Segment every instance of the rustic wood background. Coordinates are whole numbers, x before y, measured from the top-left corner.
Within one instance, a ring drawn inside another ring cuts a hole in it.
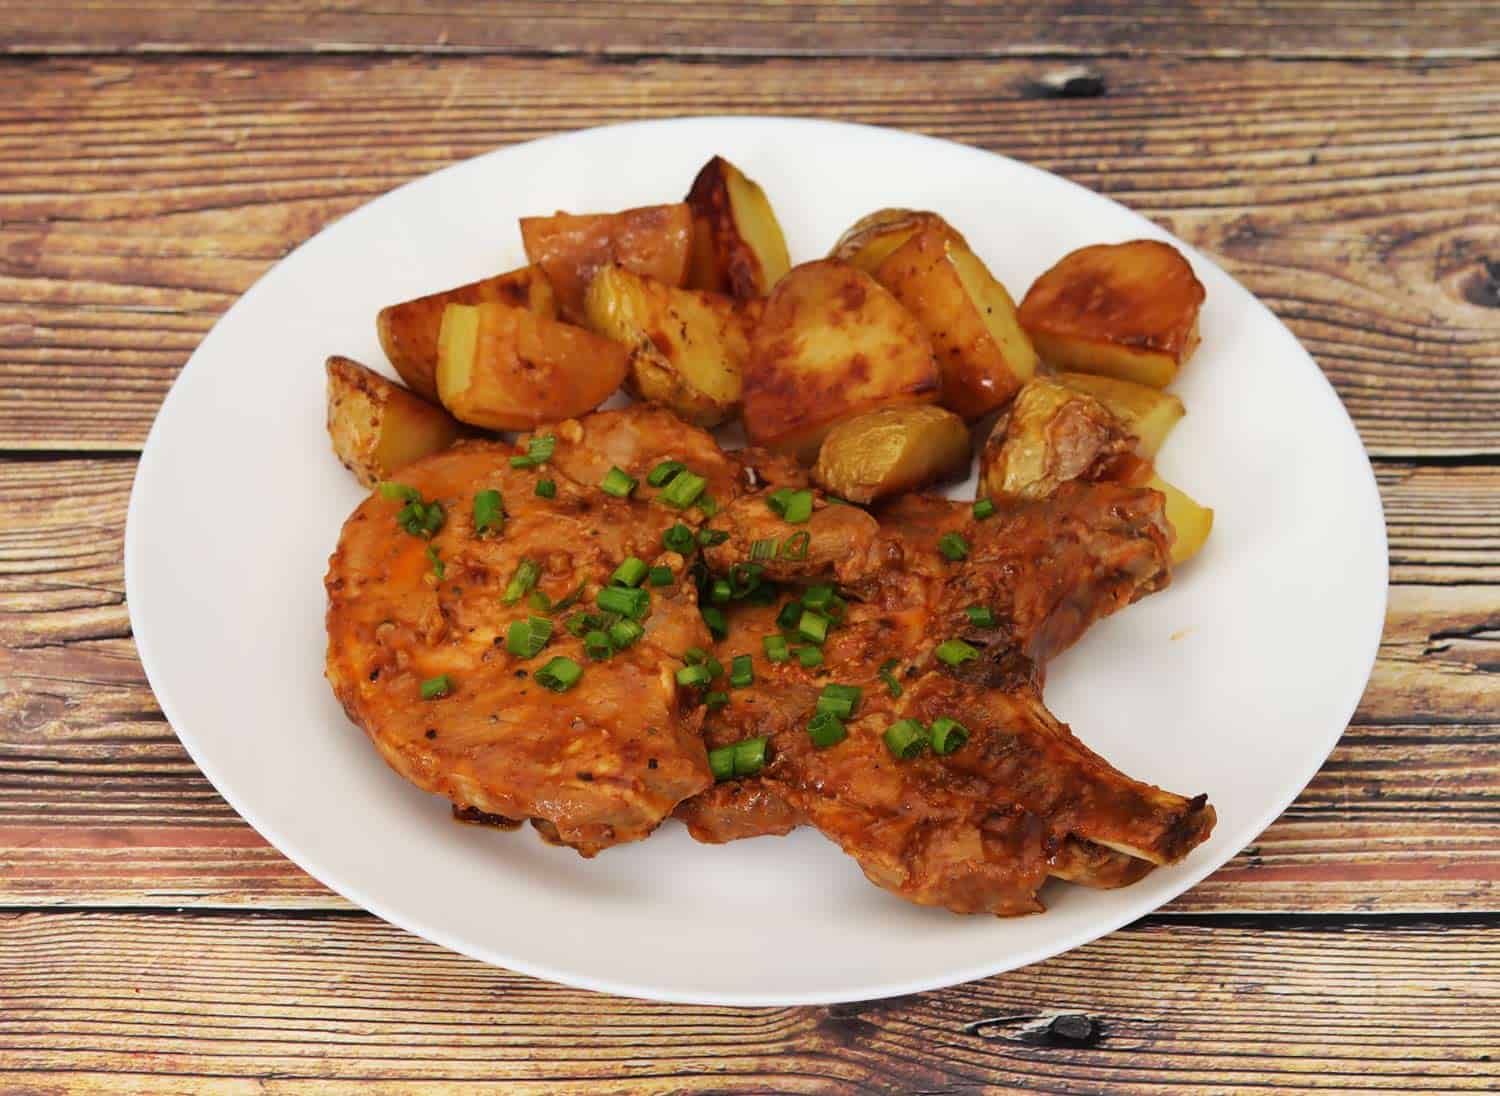
[[[1500,433],[1500,7],[1493,0],[1074,3],[531,3],[214,0],[0,2],[0,704],[0,1093],[478,1092],[702,1092],[1495,1091],[1500,1081]],[[164,392],[212,321],[268,266],[324,224],[403,181],[496,146],[600,122],[707,111],[806,114],[898,126],[1019,156],[1124,201],[1213,254],[1293,327],[1340,391],[1373,457],[1389,520],[1392,588],[1387,629],[1372,682],[1343,741],[1309,789],[1250,849],[1171,907],[1095,944],[1014,974],[914,998],[834,1008],[694,1009],[595,997],[482,966],[390,928],[330,894],[264,844],[199,775],[158,711],[134,653],[121,574],[121,533],[135,459]],[[1090,89],[1052,79],[1075,64],[1099,77]],[[1087,1016],[1076,1041],[1058,1015]]]

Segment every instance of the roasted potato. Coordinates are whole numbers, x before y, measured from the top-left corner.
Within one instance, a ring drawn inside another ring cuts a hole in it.
[[[696,289],[728,293],[739,299],[764,297],[790,267],[789,254],[781,227],[762,188],[724,158],[715,156],[699,171],[686,198],[694,220],[693,257],[689,285]]]
[[[447,447],[462,434],[462,427],[447,412],[351,359],[335,356],[327,358],[327,425],[335,454],[365,487],[371,487],[417,459]]]
[[[1008,293],[966,245],[942,228],[930,226],[917,230],[881,262],[874,276],[920,321],[932,343],[942,375],[942,405],[972,421],[1008,402],[1035,371],[1037,358],[1029,340],[1017,322],[1015,305]]]
[[[1118,458],[1131,452],[1134,439],[1127,430],[1096,398],[1047,379],[1037,377],[1024,386],[1009,408],[998,419],[980,454],[980,494],[996,499],[1048,497],[1069,480],[1105,478],[1113,468]]]
[[[492,429],[523,430],[588,412],[609,397],[624,381],[628,353],[624,347],[588,331],[497,301],[474,306],[448,305],[444,312],[439,342],[438,389],[444,405],[461,421]]]
[[[878,409],[843,421],[832,428],[824,439],[813,472],[814,481],[833,494],[858,503],[867,503],[948,479],[960,478],[969,471],[970,439],[965,421],[951,412],[933,405],[911,405]]]
[[[541,267],[556,292],[559,316],[572,324],[585,321],[584,295],[597,270],[614,263],[673,287],[685,284],[692,254],[693,216],[686,203],[630,209],[614,213],[579,215],[559,212],[552,216],[520,218],[520,228],[528,260]]]
[[[927,229],[938,231],[959,245],[968,247],[961,234],[936,213],[895,208],[878,210],[862,218],[843,233],[830,252],[829,257],[846,262],[872,275],[876,274],[882,262],[893,252],[918,232]]]
[[[1199,504],[1184,492],[1164,480],[1154,471],[1143,484],[1162,493],[1165,499],[1165,516],[1175,532],[1170,558],[1175,567],[1196,555],[1209,537],[1213,525],[1214,511]]]
[[[776,285],[754,330],[744,383],[743,416],[749,441],[811,464],[826,433],[838,421],[883,406],[936,402],[941,381],[927,336],[915,319],[872,277],[844,263],[824,260],[796,266]]]
[[[1080,373],[1063,373],[1052,378],[1067,387],[1094,397],[1137,438],[1135,453],[1147,459],[1154,458],[1172,429],[1185,414],[1185,408],[1179,397],[1156,388],[1114,378]]]
[[[383,349],[392,366],[411,389],[428,400],[435,401],[439,399],[435,380],[439,335],[443,312],[448,304],[476,305],[490,300],[530,309],[542,315],[555,318],[557,313],[555,297],[550,284],[538,266],[530,266],[383,308],[377,316],[377,331]]]
[[[1206,292],[1185,258],[1172,245],[1152,240],[1136,240],[1121,244],[1089,246],[1072,252],[1037,279],[1024,298],[1019,311],[1020,321],[1044,361],[1057,369],[1104,375],[1160,388],[1168,385],[1199,343],[1198,314]]]

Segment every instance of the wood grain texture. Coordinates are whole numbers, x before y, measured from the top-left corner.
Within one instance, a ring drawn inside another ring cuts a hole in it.
[[[288,1093],[319,1077],[318,1092],[369,1093],[525,1092],[1093,1093],[1181,1093],[1335,1089],[1348,1093],[1490,1091],[1500,1084],[1500,1013],[1483,1007],[1500,978],[1500,956],[1485,930],[1471,927],[1206,928],[1149,921],[1030,968],[937,993],[842,1007],[770,1009],[685,1008],[556,989],[449,953],[369,918],[279,919],[26,913],[0,916],[0,1090],[32,1096],[104,1093]],[[1085,1016],[1094,1033],[1079,1047],[1047,1032],[1057,1015]]]
[[[0,154],[9,166],[0,202],[0,449],[136,448],[174,375],[217,316],[268,266],[324,224],[403,181],[501,144],[595,123],[713,111],[805,114],[898,126],[1018,156],[1121,200],[1213,254],[1284,318],[1325,368],[1376,456],[1494,457],[1500,448],[1500,62],[1443,65],[1107,60],[1096,65],[1108,91],[1097,99],[1037,98],[1033,84],[1054,62],[1009,60],[908,64],[889,61],[612,64],[526,58],[353,58],[38,60],[5,64],[7,97],[0,105]]]
[[[1033,0],[995,5],[867,0],[750,4],[730,2],[520,2],[497,5],[468,0],[303,3],[215,0],[184,4],[160,0],[87,0],[49,5],[23,0],[8,5],[14,21],[0,33],[0,48],[21,52],[213,50],[232,51],[352,50],[572,54],[618,56],[659,55],[977,57],[1056,53],[1088,55],[1128,53],[1203,56],[1495,57],[1500,51],[1500,16],[1485,0],[1447,0],[1416,5],[1393,0],[1311,5],[1284,0],[1225,0],[1140,4],[1093,0],[1060,4]]]

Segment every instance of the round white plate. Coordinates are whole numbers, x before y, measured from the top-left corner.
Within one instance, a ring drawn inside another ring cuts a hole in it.
[[[958,916],[910,905],[866,883],[853,862],[812,830],[718,847],[697,845],[672,821],[650,839],[585,861],[524,831],[506,834],[453,823],[448,805],[397,778],[340,710],[324,680],[323,574],[343,521],[363,493],[332,455],[324,428],[324,357],[338,352],[385,369],[372,322],[380,306],[523,264],[518,215],[611,209],[677,200],[707,157],[722,153],[763,184],[777,208],[795,261],[819,257],[857,216],[887,205],[935,209],[951,219],[1016,297],[1064,252],[1085,244],[1169,235],[1117,204],[1033,167],[956,144],[875,128],[778,118],[699,118],[592,129],[496,151],[403,186],[330,226],[274,267],[214,327],[173,385],[145,446],[130,504],[125,557],[128,598],[139,652],[162,708],[194,759],[231,805],[281,851],[331,888],[396,925],[487,962],[576,986],[679,1002],[778,1005],[876,998],[954,984],[1033,963],[1095,938],[1159,907],[1229,860],[1281,812],[1319,768],[1357,706],[1381,632],[1386,584],[1385,526],[1371,470],[1353,426],[1317,366],[1276,318],[1208,259],[1184,247],[1207,289],[1200,348],[1176,387],[1190,411],[1160,457],[1164,475],[1218,512],[1210,544],[1163,592],[1099,625],[1049,673],[1048,703],[1083,739],[1126,772],[1184,794],[1207,792],[1220,817],[1214,837],[1181,863],[1116,892],[1048,884],[1046,914],[1016,919]]]

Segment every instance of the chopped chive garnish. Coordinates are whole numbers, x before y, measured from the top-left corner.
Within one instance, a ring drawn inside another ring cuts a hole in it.
[[[475,494],[473,501],[473,519],[476,533],[482,535],[492,532],[498,532],[503,529],[505,517],[501,493],[494,489],[486,489]]]
[[[772,559],[776,556],[777,542],[775,538],[763,538],[754,541],[751,545],[750,554],[750,559],[755,561]]]
[[[930,729],[930,740],[934,753],[941,755],[951,754],[959,749],[968,741],[969,733],[963,725],[948,717],[939,717],[932,722]]]
[[[810,534],[804,530],[787,537],[781,544],[780,551],[781,558],[790,561],[802,561],[808,558],[810,542]]]
[[[615,649],[610,637],[606,632],[599,630],[593,630],[588,632],[582,637],[585,651],[589,658],[595,660],[603,660],[612,656]]]
[[[429,543],[426,547],[425,554],[431,565],[436,578],[440,581],[444,578],[446,569],[445,565],[441,559],[434,545]]]
[[[536,496],[547,499],[554,499],[557,493],[557,487],[555,481],[548,479],[540,479],[536,484],[534,492]]]
[[[805,668],[814,668],[822,664],[824,660],[823,652],[816,646],[804,646],[797,649],[797,657],[801,665]]]
[[[705,494],[699,497],[697,501],[697,507],[705,518],[711,518],[717,514],[719,510],[719,504],[710,496]]]
[[[583,612],[572,615],[563,623],[569,633],[577,637],[581,636],[588,631],[602,626],[602,618],[592,613]]]
[[[575,589],[561,600],[555,604],[554,611],[563,611],[570,608],[581,600],[585,590],[586,583],[581,583]]]
[[[879,677],[886,686],[891,697],[898,698],[902,695],[903,688],[892,672],[900,660],[896,658],[890,658],[879,668]]]
[[[691,647],[684,652],[682,657],[685,664],[692,665],[697,665],[705,663],[709,657],[708,652],[702,648],[696,647]]]
[[[707,479],[683,468],[674,475],[658,497],[661,502],[678,509],[683,509],[690,506],[700,498],[707,486]]]
[[[920,722],[914,719],[902,719],[892,724],[884,733],[884,741],[891,754],[898,759],[906,760],[915,757],[925,749],[928,743],[928,734]]]
[[[819,584],[810,587],[804,591],[801,600],[804,606],[820,611],[826,610],[836,596],[833,587],[827,584]]]
[[[748,604],[765,607],[774,604],[779,596],[779,591],[774,583],[760,582],[745,595],[745,599]]]
[[[534,680],[545,688],[558,693],[564,692],[573,687],[582,675],[582,668],[572,659],[565,657],[558,657],[551,660],[534,674]]]
[[[733,778],[734,752],[734,744],[708,750],[708,758],[711,771],[716,781],[720,782]]]
[[[791,498],[797,493],[795,488],[783,487],[771,492],[766,498],[767,506],[779,517],[785,514],[787,505]]]
[[[733,590],[728,580],[721,578],[715,578],[711,583],[709,589],[709,596],[711,601],[717,604],[723,604],[731,600]]]
[[[723,675],[725,671],[724,667],[720,661],[711,654],[708,653],[703,663],[710,673],[711,678],[717,678]]]
[[[790,658],[790,650],[786,639],[779,635],[768,635],[763,637],[762,643],[764,652],[768,660],[775,663],[787,662]]]
[[[437,533],[445,523],[446,513],[441,503],[436,501],[423,503],[419,494],[414,496],[398,511],[396,518],[398,525],[410,535],[429,538]]]
[[[441,503],[433,501],[427,504],[426,512],[423,522],[424,530],[429,537],[436,534],[445,525],[445,510]]]
[[[617,467],[612,467],[600,484],[601,490],[614,497],[623,499],[629,497],[639,482]]]
[[[704,547],[712,547],[723,543],[729,539],[729,533],[724,530],[704,528],[697,535],[697,542]]]
[[[732,686],[739,688],[747,687],[753,684],[754,680],[753,660],[749,654],[736,656],[731,660],[730,682]]]
[[[414,488],[394,481],[382,481],[377,485],[377,489],[383,499],[390,501],[420,501],[421,497],[420,492]]]
[[[860,687],[837,684],[828,684],[821,690],[815,710],[820,713],[829,713],[841,719],[850,719],[856,710],[862,696],[862,691]]]
[[[540,566],[532,559],[523,559],[518,565],[507,586],[502,597],[503,604],[515,604],[534,588],[540,576]]]
[[[668,460],[660,463],[651,470],[647,477],[648,484],[653,487],[663,487],[673,479],[679,473],[686,470],[686,466],[679,461]]]
[[[670,567],[663,565],[650,567],[648,574],[649,585],[656,587],[671,585],[674,580],[674,575]]]
[[[602,588],[596,598],[597,606],[607,612],[618,613],[622,616],[638,620],[643,618],[648,610],[650,598],[649,592],[645,589],[614,586]]]
[[[664,547],[669,550],[685,555],[692,551],[696,544],[696,539],[693,530],[685,524],[677,523],[667,529],[663,534],[662,539]]]
[[[538,589],[531,592],[527,599],[527,604],[538,612],[547,613],[552,610],[552,604],[548,596],[542,591]]]
[[[820,749],[835,745],[847,737],[847,730],[838,716],[829,712],[820,710],[810,720],[807,729],[813,744]]]
[[[827,636],[829,621],[827,617],[815,612],[806,609],[800,616],[797,623],[797,631],[800,636],[810,642],[821,646],[825,641]]]
[[[711,710],[717,709],[726,706],[729,702],[729,696],[727,692],[716,690],[707,693],[704,697],[704,703]]]
[[[611,577],[611,584],[626,587],[638,587],[644,580],[648,571],[648,566],[644,561],[634,556],[629,556],[616,568]]]
[[[451,681],[449,675],[444,674],[423,681],[420,686],[420,692],[422,699],[427,700],[442,698],[450,694],[451,688]]]
[[[965,609],[965,613],[970,623],[978,627],[990,628],[995,626],[996,622],[993,610],[989,606],[974,605]]]
[[[802,604],[799,600],[793,599],[782,606],[775,621],[779,629],[790,630],[795,628],[804,610]]]
[[[955,666],[967,661],[979,658],[979,652],[976,648],[961,640],[955,638],[944,641],[935,650],[936,657],[946,665]]]
[[[995,513],[996,509],[995,505],[992,500],[986,498],[975,500],[972,511],[975,519],[982,520],[990,517]]]
[[[631,646],[644,635],[644,627],[634,620],[622,619],[611,624],[608,630],[608,636],[615,649],[623,650]]]
[[[742,598],[746,597],[759,586],[763,572],[763,567],[759,564],[742,562],[734,564],[731,568],[729,579],[733,598]]]
[[[969,544],[962,535],[954,532],[944,533],[939,540],[938,546],[941,553],[950,561],[960,561],[966,559],[969,553]]]
[[[684,666],[677,670],[675,677],[678,684],[684,687],[700,687],[708,684],[712,680],[708,669],[702,664]]]
[[[701,610],[702,617],[712,636],[716,639],[723,639],[727,634],[728,628],[726,619],[722,611],[712,606],[708,606]]]
[[[525,619],[512,622],[508,630],[506,647],[510,653],[524,659],[528,659],[536,655],[545,647],[551,636],[553,628],[552,621],[545,619],[531,616]]]
[[[520,469],[536,467],[550,460],[555,450],[556,442],[556,435],[547,435],[533,436],[528,443],[528,452],[523,456],[511,456],[510,461],[511,467]]]
[[[766,762],[767,737],[762,736],[742,741],[734,745],[734,773],[737,778],[754,775],[761,771]]]
[[[795,493],[787,502],[782,516],[785,521],[792,524],[801,524],[809,520],[813,511],[813,496],[811,491],[803,490]]]

